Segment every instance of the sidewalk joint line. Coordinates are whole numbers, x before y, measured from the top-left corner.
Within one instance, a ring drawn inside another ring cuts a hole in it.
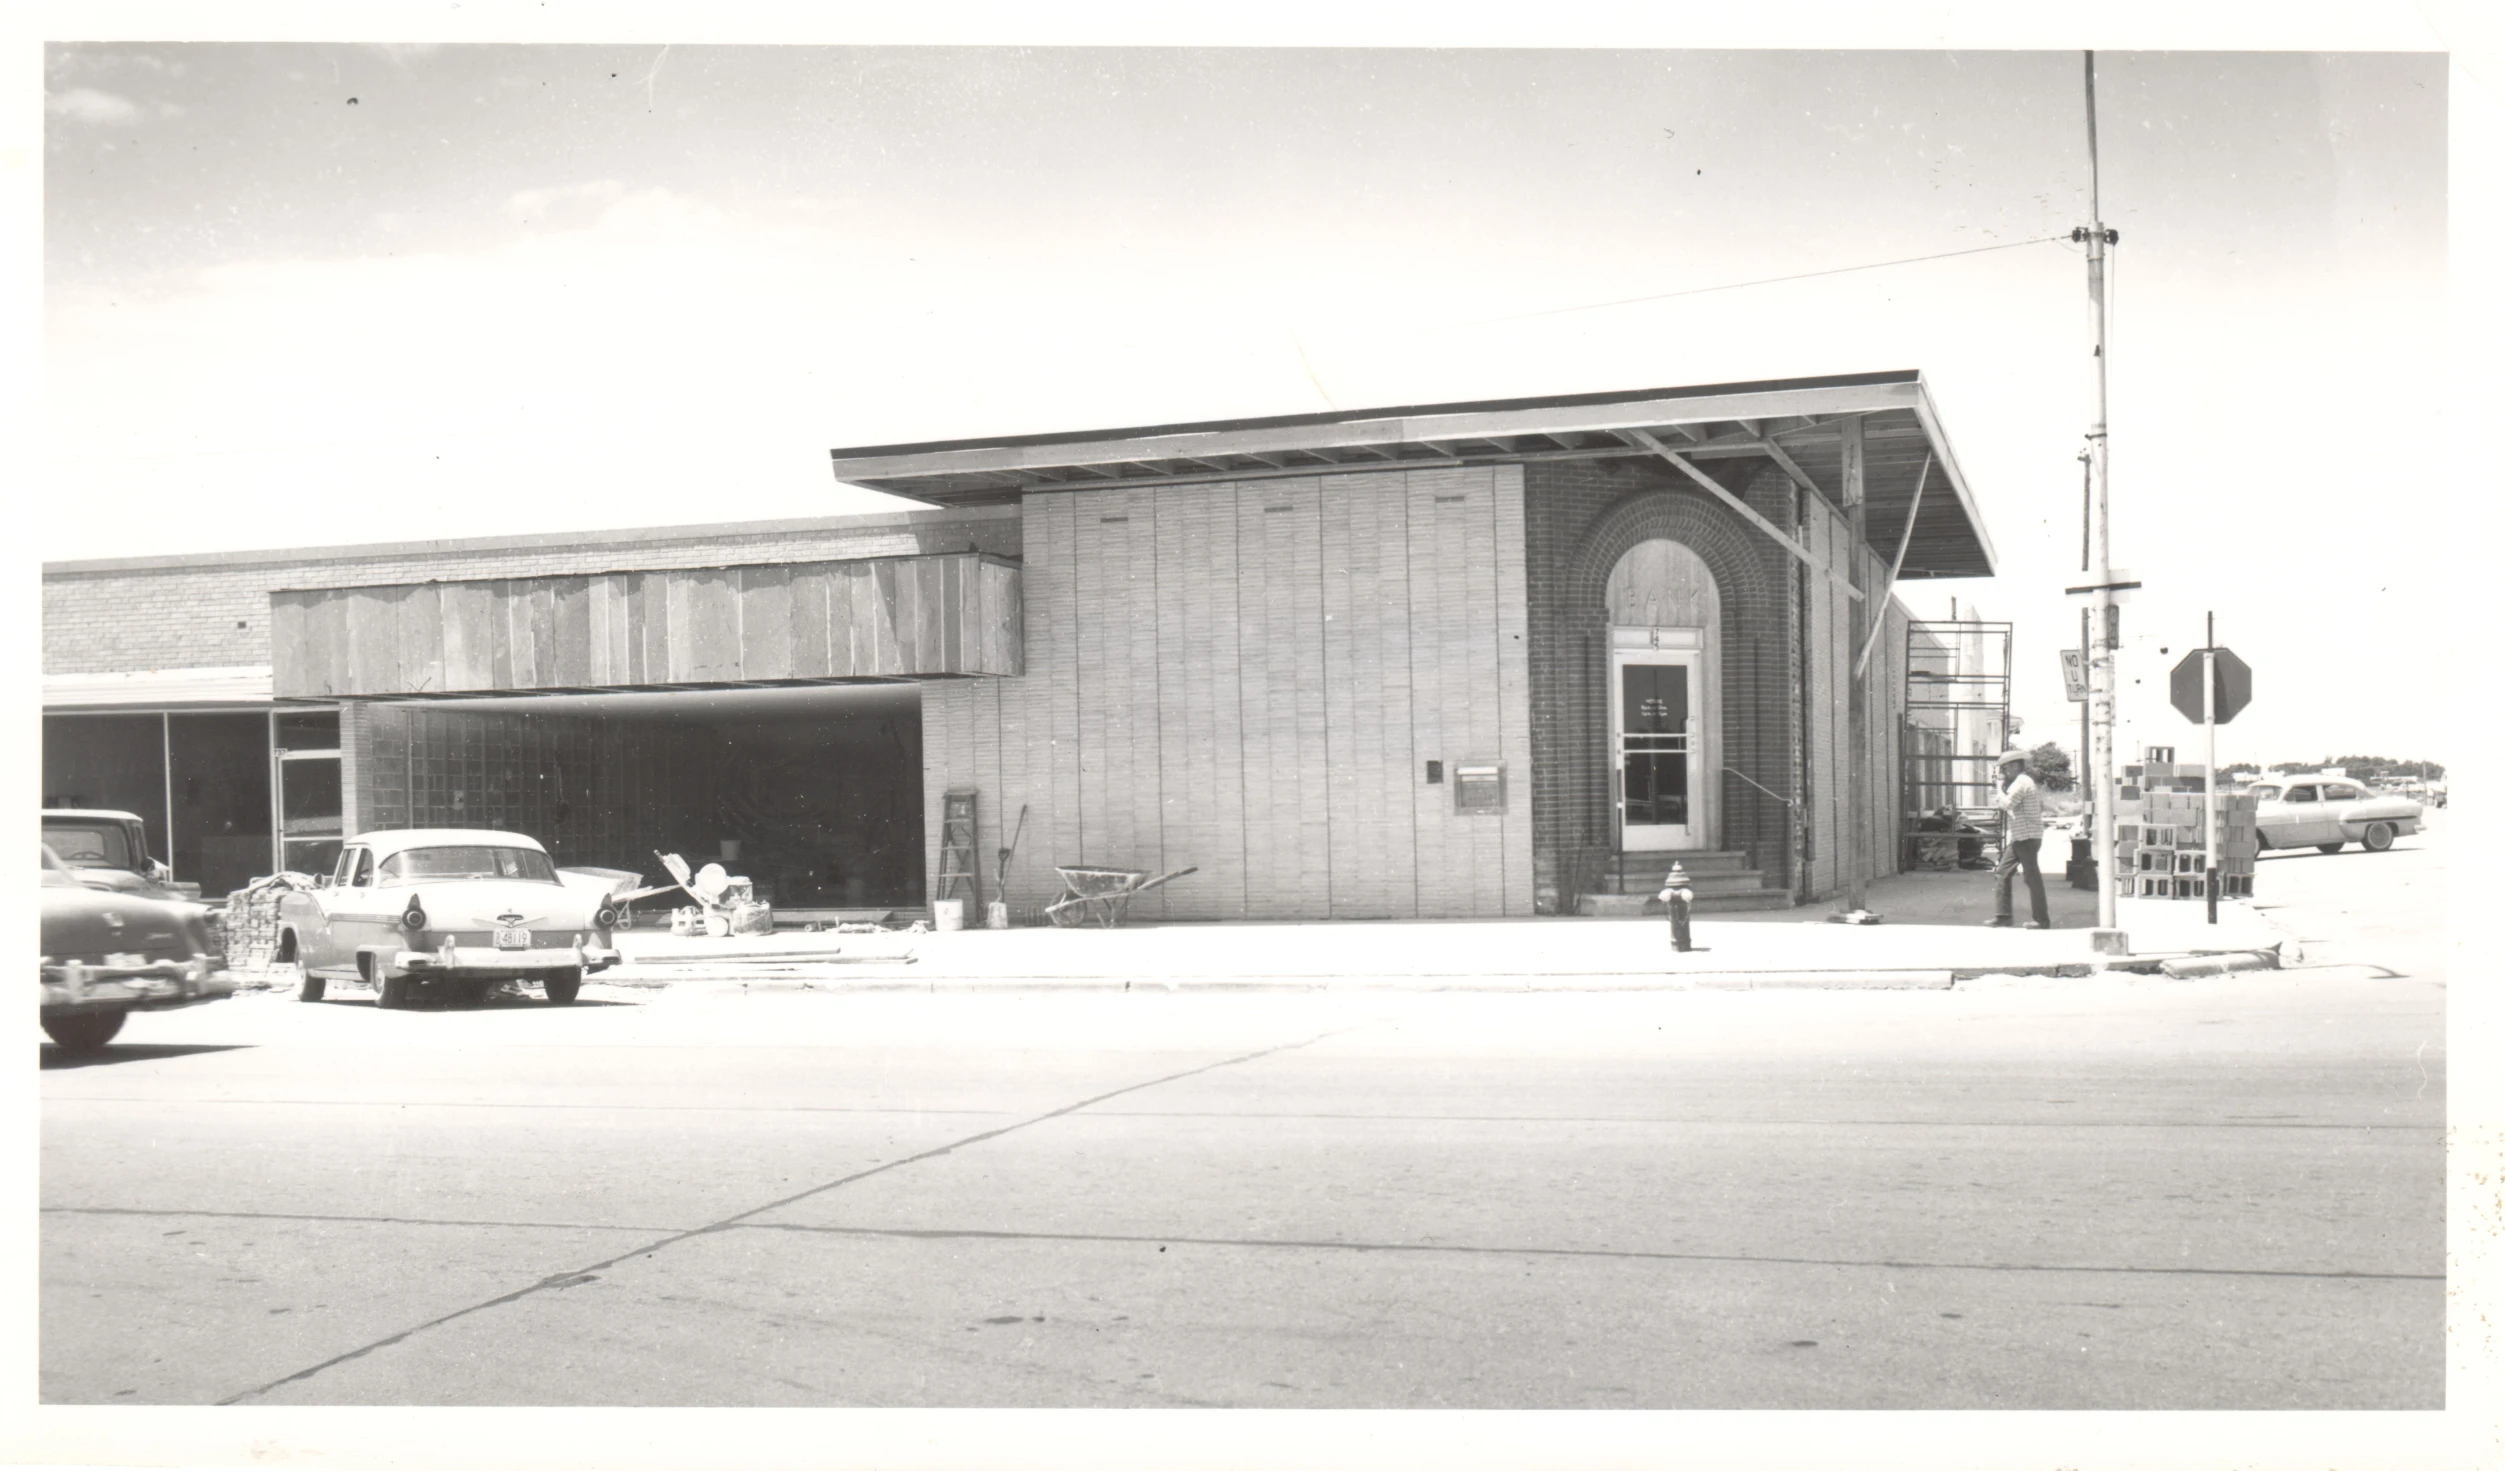
[[[1202,1237],[1116,1233],[1021,1232],[975,1229],[830,1226],[796,1223],[743,1223],[734,1229],[914,1240],[1053,1241],[1341,1251],[1355,1253],[1463,1254],[1903,1270],[2060,1274],[2089,1274],[2418,1282],[2445,1282],[2446,1274],[2334,1270],[2086,1265],[1850,1259],[1603,1248],[1368,1242],[1339,1240]]]
[[[885,1162],[735,1214],[704,1226],[675,1232],[647,1244],[581,1267],[554,1273],[510,1292],[445,1313],[282,1377],[216,1401],[223,1406],[254,1400],[286,1385],[307,1380],[327,1370],[403,1342],[432,1329],[558,1287],[574,1285],[585,1276],[699,1237],[721,1233],[743,1226],[755,1217],[836,1189],[1057,1119],[1110,1099],[1309,1046],[1372,1024],[1360,1023],[1116,1088],[1014,1123],[981,1132],[892,1161]]]

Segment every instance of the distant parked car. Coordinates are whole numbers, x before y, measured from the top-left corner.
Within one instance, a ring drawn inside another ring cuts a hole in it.
[[[584,976],[619,963],[611,934],[620,916],[614,899],[598,888],[564,883],[541,843],[525,835],[489,830],[425,829],[367,833],[345,842],[333,873],[318,880],[315,889],[290,892],[279,901],[277,962],[302,966],[301,1000],[320,1001],[333,981],[372,986],[381,1007],[405,1006],[424,987],[476,1004],[500,981],[536,982],[553,1005],[574,1003]]]
[[[199,905],[95,888],[44,844],[40,892],[40,1025],[53,1042],[70,1051],[94,1051],[112,1041],[131,1011],[179,1008],[224,998],[236,990],[233,979],[214,970],[204,910]]]
[[[135,814],[116,810],[48,808],[41,813],[42,840],[87,886],[160,899],[195,898],[177,889],[169,866],[148,854],[143,820]]]
[[[2411,798],[2373,793],[2355,780],[2298,776],[2256,782],[2250,789],[2258,799],[2257,819],[2263,846],[2274,848],[2314,846],[2326,853],[2338,852],[2347,842],[2357,842],[2371,852],[2388,850],[2396,837],[2415,834],[2424,808]]]

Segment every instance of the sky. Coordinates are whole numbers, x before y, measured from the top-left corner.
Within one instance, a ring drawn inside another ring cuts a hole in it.
[[[2078,740],[2055,651],[2076,641],[2080,480],[2092,334],[2076,227],[2091,216],[2080,52],[120,43],[44,48],[39,556],[58,559],[835,514],[896,504],[831,480],[832,446],[1915,367],[1925,373],[2002,563],[1998,578],[1906,590],[1920,616],[1976,611],[2017,623],[2016,703],[2028,740]],[[2097,54],[2103,217],[2118,231],[2111,340],[2114,560],[2148,585],[2125,611],[2124,746],[2200,739],[2163,704],[2164,669],[2200,640],[2203,613],[2256,671],[2254,705],[2220,734],[2221,758],[2277,761],[2359,752],[2448,758],[2423,702],[2321,697],[2328,667],[2429,688],[2454,662],[2440,559],[2453,487],[2410,443],[2434,432],[2447,352],[2447,62],[2431,54],[2123,50]]]

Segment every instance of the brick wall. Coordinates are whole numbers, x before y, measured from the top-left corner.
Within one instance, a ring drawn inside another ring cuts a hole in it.
[[[1628,458],[1525,466],[1536,883],[1539,912],[1568,912],[1612,856],[1614,838],[1608,735],[1606,578],[1619,557],[1643,539],[1668,538],[1695,550],[1713,573],[1720,599],[1721,763],[1804,805],[1806,869],[1795,869],[1792,809],[1732,776],[1718,776],[1724,847],[1744,852],[1770,885],[1821,896],[1835,892],[1849,823],[1843,774],[1850,730],[1846,681],[1857,653],[1850,599],[1669,466]],[[1900,606],[1869,667],[1869,833],[1879,871],[1893,871],[1903,612]],[[1848,536],[1842,514],[1767,464],[1738,485],[1742,499],[1777,525],[1792,528],[1822,557],[1838,557]],[[1876,587],[1885,568],[1863,548],[1864,586]]]
[[[1008,898],[1016,906],[1057,898],[1053,863],[1199,871],[1143,901],[1142,915],[1200,919],[1459,916],[1531,913],[1532,798],[1521,471],[1501,466],[1032,496],[1025,501],[1027,675],[924,684],[925,826],[935,893],[941,795],[953,786],[976,789],[984,898],[990,899],[992,857],[1027,808]],[[1456,816],[1449,784],[1425,783],[1428,760],[1505,762],[1509,803],[1500,817]]]
[[[1569,911],[1614,849],[1608,750],[1606,578],[1622,554],[1643,540],[1667,537],[1695,551],[1714,575],[1720,602],[1721,746],[1723,763],[1790,797],[1794,747],[1788,708],[1793,622],[1786,553],[1669,467],[1633,458],[1543,463],[1525,467],[1530,605],[1536,867],[1540,912]],[[1775,884],[1788,883],[1789,809],[1735,779],[1719,778],[1724,846],[1744,852]],[[1790,521],[1790,485],[1774,472],[1750,479],[1743,498],[1780,525]]]
[[[589,533],[578,539],[546,537],[58,564],[44,574],[44,672],[51,674],[271,664],[269,593],[280,588],[327,587],[797,561],[820,561],[976,550],[1017,557],[1020,525],[1012,507],[691,528],[667,528],[644,533]]]

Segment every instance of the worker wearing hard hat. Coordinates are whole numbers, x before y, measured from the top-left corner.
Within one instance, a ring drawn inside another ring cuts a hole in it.
[[[2022,872],[2029,892],[2032,916],[2027,929],[2050,929],[2049,907],[2038,859],[2044,828],[2041,795],[2027,768],[2028,758],[2024,751],[2011,749],[2004,752],[1998,760],[1999,788],[1991,802],[2004,818],[1999,862],[1995,869],[1996,914],[1989,924],[2005,928],[2013,923],[2013,880]]]

